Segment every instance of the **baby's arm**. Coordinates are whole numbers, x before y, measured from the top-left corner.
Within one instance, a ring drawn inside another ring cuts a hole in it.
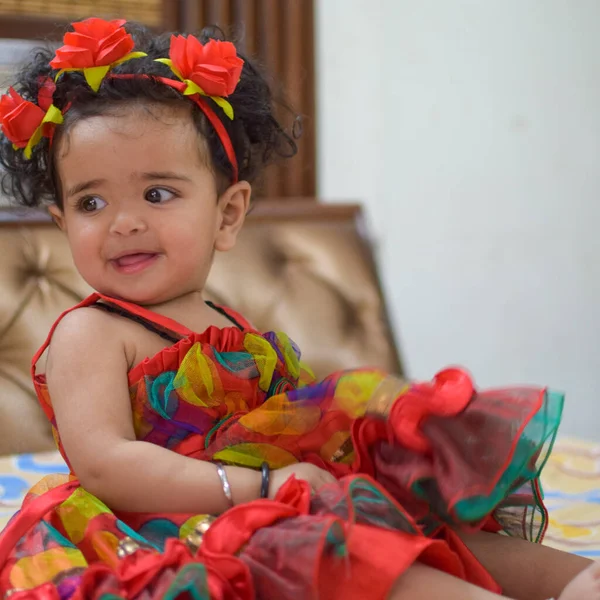
[[[62,442],[73,468],[83,487],[115,510],[138,512],[161,512],[219,514],[229,507],[214,464],[185,457],[157,445],[135,440],[128,387],[126,349],[117,321],[90,307],[69,313],[58,326],[52,339],[46,372],[48,385]],[[253,470],[235,467],[225,467],[235,504],[254,500],[260,496],[261,474]]]

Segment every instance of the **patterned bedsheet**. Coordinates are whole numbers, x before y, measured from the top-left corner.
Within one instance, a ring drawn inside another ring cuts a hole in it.
[[[600,558],[600,444],[596,445],[572,440],[563,440],[557,443],[544,471],[543,479],[545,495],[550,517],[549,527],[545,543],[550,546],[592,558]],[[23,496],[29,488],[44,475],[49,473],[68,472],[58,453],[20,455],[11,457],[0,457],[0,530],[5,526],[11,516],[19,507]]]

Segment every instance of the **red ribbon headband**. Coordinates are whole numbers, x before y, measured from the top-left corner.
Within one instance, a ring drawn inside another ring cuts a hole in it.
[[[177,80],[156,76],[157,80],[190,98],[202,111],[218,135],[232,168],[234,184],[238,179],[238,164],[233,145],[225,127],[206,98],[211,98],[223,111],[230,120],[234,118],[233,108],[226,98],[233,93],[239,81],[244,62],[237,54],[233,43],[210,39],[204,46],[195,36],[171,36],[169,58],[156,60],[170,67]],[[131,59],[146,56],[144,52],[135,52],[133,38],[124,28],[125,20],[106,21],[97,17],[73,23],[74,31],[65,34],[62,45],[49,65],[58,71],[54,82],[65,72],[81,71],[92,90],[97,91],[112,67]],[[51,103],[56,84],[50,80],[42,83],[37,104],[24,99],[12,88],[0,98],[0,128],[16,149],[23,148],[26,158],[30,158],[34,147],[44,137],[51,138],[55,127],[63,122],[63,113]],[[111,75],[115,78],[133,78],[139,75]],[[140,77],[154,77],[149,73]]]

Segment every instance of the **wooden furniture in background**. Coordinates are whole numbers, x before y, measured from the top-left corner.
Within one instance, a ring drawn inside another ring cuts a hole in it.
[[[269,167],[258,190],[260,196],[285,198],[298,197],[315,197],[316,190],[314,29],[313,25],[314,11],[313,0],[0,0],[0,38],[42,39],[60,40],[65,28],[71,21],[91,16],[137,20],[157,30],[195,32],[207,25],[217,25],[240,44],[243,53],[256,58],[270,76],[276,93],[284,98],[296,114],[302,117],[302,133],[297,157]],[[291,128],[293,124],[292,114],[281,114],[284,124]]]
[[[122,18],[138,21],[157,29],[169,28],[169,25],[176,25],[178,0],[0,0],[0,37],[31,39],[60,39],[66,25],[74,20],[86,18],[93,15],[108,18]]]
[[[258,58],[274,81],[278,83],[293,109],[303,117],[303,133],[299,146],[299,154],[291,161],[271,168],[265,179],[262,195],[267,197],[314,196],[316,187],[315,176],[315,98],[313,0],[181,0],[178,19],[180,30],[195,31],[209,24],[217,25],[233,35],[240,43],[243,52]]]

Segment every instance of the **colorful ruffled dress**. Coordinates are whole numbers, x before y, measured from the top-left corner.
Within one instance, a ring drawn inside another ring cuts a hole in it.
[[[232,320],[231,328],[210,327],[200,334],[138,306],[93,294],[77,307],[95,305],[135,320],[173,344],[134,367],[127,375],[136,437],[194,459],[257,468],[266,460],[273,470],[299,461],[310,462],[335,474],[337,482],[312,493],[307,484],[291,477],[274,500],[260,500],[232,508],[216,518],[205,515],[116,513],[80,486],[75,475],[45,477],[27,496],[21,509],[0,535],[0,590],[13,600],[127,600],[374,599],[385,598],[394,581],[416,560],[496,592],[499,587],[457,537],[456,529],[499,531],[539,543],[547,525],[538,478],[553,441],[562,411],[563,396],[538,388],[511,388],[477,392],[461,370],[444,370],[430,383],[407,383],[378,370],[366,369],[338,372],[318,382],[300,359],[298,347],[283,333],[259,333],[234,312],[214,307]],[[67,463],[44,378],[34,367],[53,334],[33,361],[34,382],[40,402],[53,427],[56,442]]]

